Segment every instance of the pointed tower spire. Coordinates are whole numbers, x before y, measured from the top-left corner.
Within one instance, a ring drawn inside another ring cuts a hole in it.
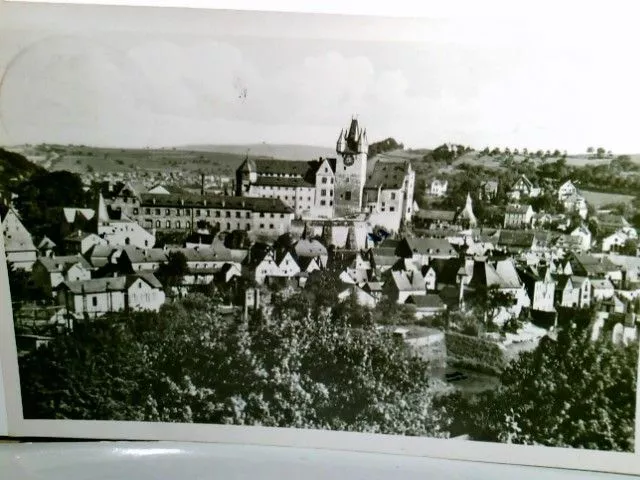
[[[108,223],[110,219],[104,199],[101,192],[99,191],[97,204],[97,208],[95,213],[100,224]]]

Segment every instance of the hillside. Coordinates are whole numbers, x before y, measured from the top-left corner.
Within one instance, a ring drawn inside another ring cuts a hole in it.
[[[335,157],[336,153],[334,148],[323,147],[319,146],[305,145],[269,144],[263,143],[261,144],[229,145],[193,145],[181,147],[175,147],[179,150],[183,150],[199,152],[207,152],[240,155],[244,156],[248,153],[251,157],[267,157],[285,160],[302,160],[313,159],[321,157]]]
[[[24,156],[18,153],[0,148],[0,189],[5,190],[12,185],[17,183],[37,173],[45,170],[43,168],[30,161]]]

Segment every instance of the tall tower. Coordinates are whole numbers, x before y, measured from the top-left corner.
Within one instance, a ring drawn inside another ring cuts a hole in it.
[[[335,201],[335,213],[338,217],[361,212],[362,207],[363,191],[366,179],[368,148],[367,132],[360,127],[357,118],[353,117],[349,127],[341,131],[337,142],[336,149],[338,156],[336,164],[336,180],[334,197]]]

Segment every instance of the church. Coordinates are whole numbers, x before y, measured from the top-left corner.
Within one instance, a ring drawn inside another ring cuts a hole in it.
[[[408,161],[393,161],[379,160],[370,165],[368,156],[369,146],[366,129],[362,128],[357,118],[353,117],[347,128],[341,130],[336,145],[336,157],[307,161],[289,161],[257,158],[253,159],[247,157],[236,171],[235,194],[239,196],[279,199],[292,209],[296,218],[308,224],[333,224],[337,227],[346,223],[366,225],[370,229],[381,227],[391,231],[398,231],[403,223],[411,221],[414,207],[413,196],[415,184],[415,173]]]

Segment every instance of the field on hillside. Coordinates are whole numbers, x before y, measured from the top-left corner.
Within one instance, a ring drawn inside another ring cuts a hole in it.
[[[489,168],[501,168],[501,163],[502,155],[494,156],[482,155],[477,152],[468,152],[456,159],[452,164],[455,166],[465,163],[473,165],[482,165]],[[595,166],[610,163],[611,158],[604,158],[600,159],[586,155],[568,155],[566,161],[568,166]],[[543,163],[551,163],[560,159],[560,157],[550,157],[542,159],[530,156],[529,160],[536,165]],[[514,162],[519,163],[525,160],[526,157],[522,155],[513,155],[512,157]],[[630,155],[633,162],[640,164],[640,155]]]
[[[31,149],[22,149],[22,153],[34,162],[52,171],[66,170],[77,173],[95,172],[99,173],[137,171],[159,172],[171,170],[178,170],[220,175],[232,175],[244,159],[246,155],[214,152],[201,152],[167,149],[126,149],[79,147],[54,147],[53,151],[45,153]]]
[[[614,193],[600,192],[585,190],[581,190],[582,194],[589,204],[592,204],[595,208],[599,208],[605,205],[615,203],[626,203],[630,202],[634,199],[633,195],[618,194]]]
[[[323,157],[335,157],[336,153],[334,148],[328,148],[316,146],[304,145],[291,145],[269,144],[266,143],[262,144],[232,145],[198,145],[183,147],[176,147],[181,150],[200,152],[211,152],[224,153],[244,156],[248,153],[251,157],[267,157],[284,160],[311,160]]]

